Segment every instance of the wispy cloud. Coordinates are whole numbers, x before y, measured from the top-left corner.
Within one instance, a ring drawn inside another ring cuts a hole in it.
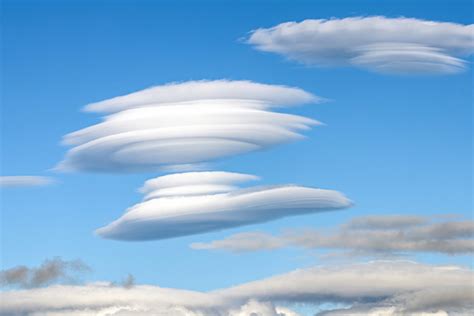
[[[470,220],[444,221],[434,221],[429,218],[420,216],[392,215],[357,217],[348,223],[329,230],[325,229],[321,230],[309,229],[292,230],[280,235],[273,235],[261,232],[249,232],[236,234],[222,240],[216,240],[206,243],[194,243],[190,246],[195,249],[222,250],[237,252],[268,250],[289,247],[299,247],[307,249],[333,249],[342,250],[344,255],[384,256],[418,252],[430,252],[457,255],[474,253],[474,222]]]
[[[383,73],[392,73],[409,74],[413,73],[430,74],[436,73],[441,74],[457,73],[465,69],[467,62],[459,57],[468,56],[474,52],[474,25],[465,25],[453,23],[430,21],[411,18],[389,18],[382,16],[352,17],[340,19],[322,19],[283,23],[270,28],[260,28],[252,32],[247,42],[262,51],[277,53],[297,61],[316,66],[352,66]]]
[[[194,172],[168,175],[147,181],[141,190],[145,195],[144,201],[128,209],[122,217],[106,226],[97,230],[97,234],[106,238],[125,240],[144,240],[169,238],[195,234],[273,220],[284,217],[339,209],[349,207],[352,203],[342,194],[336,191],[289,185],[254,187],[239,189],[236,184],[243,181],[254,180],[256,176],[241,174],[216,171],[212,172]]]
[[[0,176],[0,187],[20,187],[39,186],[43,186],[52,184],[56,181],[51,177],[37,176]]]
[[[103,122],[64,136],[64,143],[74,146],[56,168],[66,171],[96,171],[111,172],[146,171],[171,168],[177,169],[184,168],[191,169],[197,165],[218,159],[263,149],[279,144],[303,138],[300,132],[320,123],[304,117],[269,111],[273,108],[320,101],[322,99],[300,89],[283,86],[261,84],[248,81],[236,81],[218,80],[216,81],[194,81],[155,87],[112,99],[88,105],[85,110],[103,112],[116,112],[104,118]]]
[[[67,282],[73,282],[75,279],[75,275],[85,272],[90,271],[90,268],[80,260],[65,261],[60,258],[54,258],[52,259],[46,260],[38,267],[32,268],[24,266],[18,266],[8,269],[0,271],[0,284],[3,286],[13,287],[32,288],[44,286],[50,284],[64,281]]]
[[[404,261],[375,261],[371,263],[307,268],[225,289],[205,293],[145,285],[136,285],[132,288],[116,287],[104,282],[77,286],[53,286],[36,289],[3,292],[0,315],[57,315],[69,316],[76,315],[170,315],[243,316],[254,315],[277,316],[294,316],[299,314],[280,305],[304,303],[314,307],[316,313],[318,306],[325,303],[342,304],[348,306],[344,311],[333,306],[331,311],[322,312],[318,315],[385,315],[389,316],[402,315],[468,315],[473,308],[474,294],[471,289],[474,276],[472,270],[454,266],[434,266]]]

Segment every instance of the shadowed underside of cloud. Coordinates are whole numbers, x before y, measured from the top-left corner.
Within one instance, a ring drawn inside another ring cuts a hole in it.
[[[453,255],[468,254],[474,253],[474,222],[470,220],[458,221],[434,221],[427,217],[398,215],[386,215],[382,216],[370,216],[355,218],[348,223],[332,229],[315,230],[311,229],[304,229],[288,231],[280,235],[273,235],[261,232],[249,232],[236,234],[222,240],[217,240],[207,243],[194,243],[190,246],[195,249],[202,249],[215,250],[219,249],[237,252],[268,250],[289,247],[299,247],[307,249],[335,249],[342,250],[344,255],[395,255],[404,253],[425,252],[434,252]]]
[[[402,261],[377,261],[363,264],[303,269],[238,286],[206,293],[141,285],[137,285],[132,288],[114,287],[107,283],[98,283],[79,286],[51,286],[47,288],[2,292],[3,302],[0,308],[0,315],[83,315],[170,315],[243,316],[294,316],[299,314],[281,306],[302,303],[313,306],[316,312],[318,305],[325,303],[343,304],[349,307],[344,310],[337,309],[320,313],[319,315],[384,315],[388,316],[403,315],[466,315],[472,311],[474,295],[472,289],[474,278],[472,270],[451,266],[434,266]]]
[[[43,186],[48,185],[54,183],[54,179],[49,177],[39,176],[0,176],[0,187],[22,187],[39,186]]]
[[[108,100],[88,105],[86,111],[113,112],[103,122],[64,136],[64,144],[75,146],[66,155],[65,159],[58,165],[56,169],[67,171],[97,171],[110,172],[147,171],[173,167],[177,169],[185,167],[192,169],[205,162],[267,148],[278,144],[301,139],[300,132],[320,123],[302,116],[273,112],[268,109],[320,101],[321,99],[300,89],[281,86],[260,84],[248,81],[236,81],[218,80],[216,81],[195,81],[159,86]]]
[[[372,17],[353,17],[341,19],[331,19],[305,20],[301,22],[286,22],[270,28],[261,28],[252,32],[247,42],[262,51],[277,53],[297,61],[316,66],[354,66],[381,73],[420,74],[447,74],[460,72],[466,68],[466,61],[459,57],[470,56],[474,51],[474,25],[466,25],[442,22],[428,21],[411,18],[389,18],[382,16]]]
[[[342,194],[336,191],[311,188],[292,185],[257,187],[239,189],[236,184],[243,181],[254,180],[256,176],[234,173],[213,171],[215,172],[192,172],[168,175],[147,181],[141,190],[145,195],[144,201],[128,209],[122,217],[108,225],[97,230],[97,234],[105,238],[124,240],[141,240],[162,239],[195,234],[244,225],[264,222],[284,217],[345,208],[351,206],[351,202]]]

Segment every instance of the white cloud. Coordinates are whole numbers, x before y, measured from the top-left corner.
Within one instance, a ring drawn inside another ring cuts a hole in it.
[[[390,315],[404,315],[423,312],[428,313],[444,311],[448,313],[453,312],[462,312],[467,313],[474,308],[474,293],[473,289],[474,275],[471,270],[453,266],[431,266],[413,262],[401,261],[375,261],[369,263],[328,267],[319,267],[298,270],[285,274],[258,281],[252,282],[217,292],[228,300],[237,301],[250,297],[262,301],[280,302],[280,301],[317,304],[323,302],[344,303],[360,307],[392,307],[395,311]]]
[[[3,301],[0,307],[0,315],[62,315],[66,316],[83,315],[127,315],[131,316],[152,315],[261,316],[297,316],[296,312],[280,306],[304,303],[315,308],[324,303],[343,304],[350,306],[345,310],[336,309],[319,315],[413,315],[422,316],[467,315],[472,311],[474,299],[472,288],[474,277],[472,270],[454,266],[435,266],[403,261],[376,261],[364,264],[308,268],[229,288],[205,293],[201,292],[162,288],[148,285],[137,285],[131,288],[115,287],[105,283],[90,284],[79,286],[52,286],[38,289],[5,291],[1,293]]]
[[[39,186],[43,186],[48,185],[54,183],[54,179],[49,177],[39,176],[0,176],[0,187],[20,187]]]
[[[405,74],[416,73],[426,74],[435,73],[446,74],[460,72],[466,68],[466,61],[459,57],[470,56],[474,51],[474,25],[465,25],[453,23],[430,21],[408,18],[388,18],[381,15],[371,17],[354,17],[339,19],[331,19],[305,20],[301,22],[286,22],[270,28],[261,28],[253,31],[248,39],[248,43],[254,45],[258,50],[280,54],[290,59],[317,66],[352,66],[383,73],[401,73]]]
[[[164,176],[147,181],[141,190],[145,195],[144,201],[128,209],[122,217],[108,225],[95,231],[101,236],[107,238],[125,240],[137,240],[162,239],[194,234],[244,225],[269,221],[284,217],[338,209],[351,206],[351,202],[342,194],[336,191],[311,188],[292,185],[257,187],[240,189],[234,185],[238,182],[255,179],[255,176],[224,172],[191,172]]]
[[[354,218],[346,224],[330,229],[304,229],[288,231],[280,235],[273,235],[261,232],[246,232],[233,235],[221,240],[216,240],[206,243],[194,243],[190,246],[195,249],[217,250],[218,249],[236,252],[267,250],[289,247],[299,247],[307,249],[334,249],[343,250],[343,255],[383,256],[422,252],[430,252],[457,255],[474,253],[474,224],[473,220],[443,221],[431,221],[425,216],[385,215],[383,216],[370,216]]]
[[[72,133],[64,137],[65,144],[74,146],[57,168],[66,171],[147,171],[175,167],[191,169],[195,166],[213,160],[263,149],[279,144],[303,138],[300,132],[320,123],[314,120],[295,115],[273,112],[268,109],[277,106],[285,106],[320,101],[320,99],[300,89],[281,86],[266,85],[247,81],[196,81],[155,87],[90,105],[85,109],[106,112],[119,112],[105,117],[104,122]]]
[[[202,80],[177,83],[171,83],[146,89],[141,91],[95,103],[90,104],[85,107],[85,111],[96,112],[116,112],[128,109],[153,105],[163,105],[182,102],[204,100],[242,100],[253,101],[258,100],[268,105],[277,106],[288,106],[321,101],[321,98],[315,96],[303,90],[297,88],[280,85],[272,85],[257,83],[249,81],[213,80],[215,81]]]

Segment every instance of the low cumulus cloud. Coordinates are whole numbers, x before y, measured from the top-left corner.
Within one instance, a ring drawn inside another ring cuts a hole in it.
[[[383,315],[387,316],[404,315],[468,315],[473,309],[474,295],[472,288],[474,277],[472,270],[455,266],[436,266],[404,261],[375,261],[370,263],[301,269],[284,274],[224,289],[208,292],[202,292],[165,288],[148,285],[136,285],[129,289],[122,287],[112,287],[104,283],[99,283],[71,286],[57,285],[44,288],[6,291],[2,292],[3,303],[0,307],[0,315],[130,315],[156,315],[255,316],[298,316],[297,312],[291,309],[296,304],[304,304],[309,308],[314,307],[314,312],[318,313],[323,303],[334,307],[316,315]],[[345,310],[339,309],[341,305],[347,306]]]
[[[300,132],[320,123],[304,117],[270,111],[271,108],[318,102],[323,100],[301,89],[283,86],[261,84],[248,81],[236,81],[218,80],[216,81],[196,81],[169,84],[155,87],[85,106],[85,111],[112,113],[104,118],[103,122],[69,134],[64,137],[64,144],[75,146],[68,151],[64,160],[57,166],[57,170],[70,171],[99,171],[106,172],[151,171],[162,169],[196,169],[201,164],[214,160],[263,149],[279,144],[303,138]]]
[[[95,233],[105,238],[124,240],[145,240],[170,238],[201,233],[239,226],[269,221],[284,217],[340,209],[351,206],[352,202],[342,194],[336,191],[289,185],[251,187],[242,189],[236,186],[239,182],[258,179],[253,175],[225,172],[214,171],[210,172],[192,172],[167,175],[147,181],[141,190],[145,195],[143,202],[137,204],[128,209],[122,217],[106,226],[99,229]]]
[[[192,243],[191,248],[198,249],[215,250],[220,249],[235,252],[255,251],[277,249],[287,247],[299,247],[307,249],[335,249],[342,250],[344,255],[393,255],[420,252],[429,252],[453,255],[474,254],[474,222],[470,220],[443,220],[419,216],[393,215],[382,215],[380,216],[368,216],[355,218],[348,222],[332,229],[314,230],[315,229],[292,230],[279,235],[273,235],[261,232],[248,232],[236,234],[221,240],[216,240],[206,243]]]
[[[470,56],[474,51],[474,25],[465,25],[453,23],[429,21],[412,18],[389,18],[382,16],[352,17],[340,19],[310,19],[299,22],[289,22],[280,24],[270,28],[260,28],[253,31],[247,41],[258,50],[280,54],[286,57],[306,64],[326,67],[333,66],[348,66],[357,67],[381,73],[389,73],[410,74],[414,73],[427,74],[446,74],[457,73],[465,69],[468,62],[461,58]]]
[[[22,187],[39,186],[43,186],[52,184],[55,182],[53,178],[49,177],[41,176],[0,176],[0,187]]]
[[[0,283],[2,286],[11,287],[32,288],[41,287],[52,283],[65,282],[74,282],[77,275],[90,271],[90,268],[80,260],[65,261],[60,258],[47,259],[38,267],[17,266],[0,272]]]

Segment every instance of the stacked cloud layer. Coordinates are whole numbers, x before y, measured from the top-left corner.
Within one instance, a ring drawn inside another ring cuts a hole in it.
[[[114,113],[105,117],[103,122],[64,136],[64,143],[73,146],[57,169],[64,170],[115,172],[134,171],[151,171],[163,168],[193,168],[202,163],[217,159],[262,149],[301,138],[299,131],[308,129],[319,122],[301,116],[272,112],[271,108],[289,106],[320,101],[321,99],[300,89],[281,86],[260,84],[248,81],[195,81],[159,86],[86,106],[85,110],[89,111]]]
[[[122,217],[97,231],[100,236],[107,238],[123,240],[140,240],[163,239],[206,232],[244,225],[269,221],[284,217],[338,209],[349,207],[352,203],[344,195],[336,191],[319,189],[290,185],[255,187],[240,189],[234,185],[242,181],[255,180],[255,176],[234,173],[216,172],[193,172],[168,175],[147,181],[141,190],[145,195],[144,201],[128,209]]]
[[[467,62],[459,57],[466,57],[474,53],[474,25],[466,25],[442,22],[428,21],[411,18],[389,18],[382,16],[356,17],[326,20],[322,19],[283,23],[270,28],[261,28],[253,31],[247,42],[253,45],[259,50],[281,54],[291,59],[308,64],[320,66],[353,66],[384,73],[421,73],[426,74],[433,73],[446,74],[459,72],[465,69]]]

